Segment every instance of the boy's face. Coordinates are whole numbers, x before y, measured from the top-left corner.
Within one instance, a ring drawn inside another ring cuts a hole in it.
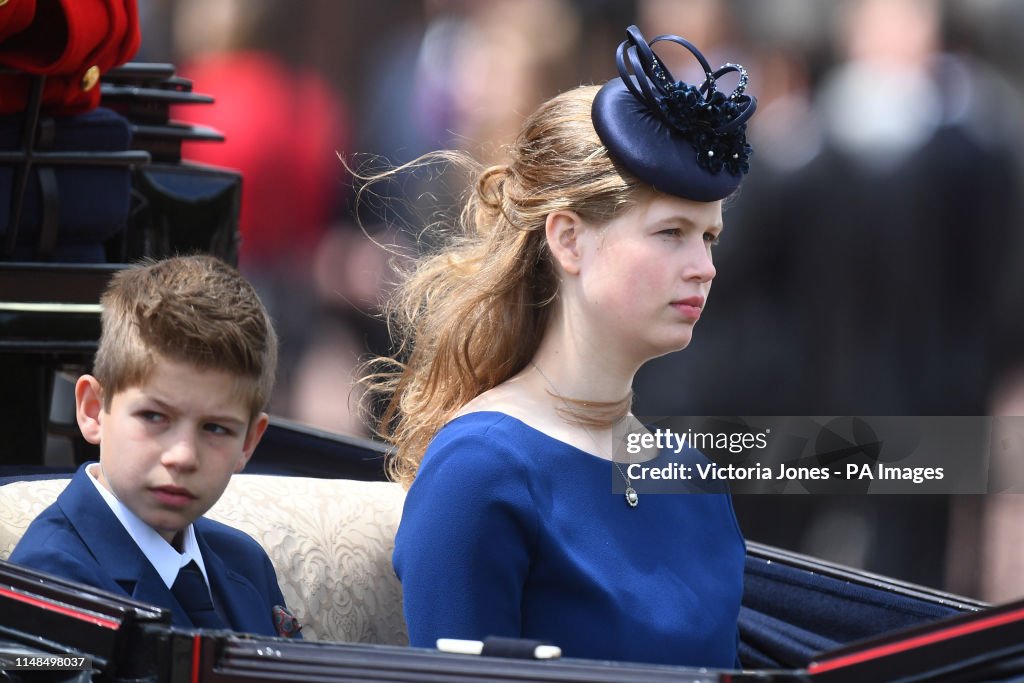
[[[78,423],[86,440],[100,445],[100,483],[169,542],[180,531],[211,508],[224,491],[233,473],[243,470],[267,425],[268,417],[263,413],[249,425],[249,408],[236,392],[236,376],[222,371],[200,369],[185,363],[158,358],[148,380],[140,387],[129,388],[112,396],[109,411],[102,408],[102,390],[96,378],[86,375],[77,380],[76,391]]]

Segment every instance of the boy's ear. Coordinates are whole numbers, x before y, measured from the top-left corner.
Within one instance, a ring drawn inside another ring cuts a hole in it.
[[[582,220],[578,214],[569,210],[559,210],[549,213],[546,218],[545,228],[548,245],[553,257],[565,272],[571,275],[579,274],[580,248],[580,234],[583,228]]]
[[[98,445],[101,440],[101,421],[100,417],[103,410],[103,396],[102,387],[99,382],[94,376],[86,374],[78,378],[75,387],[76,409],[76,418],[83,437],[90,443]]]
[[[268,414],[264,412],[254,419],[247,432],[243,448],[243,453],[235,468],[235,473],[241,472],[251,458],[269,423],[269,418]]]

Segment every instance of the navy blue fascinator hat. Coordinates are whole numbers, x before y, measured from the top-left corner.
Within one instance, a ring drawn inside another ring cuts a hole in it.
[[[597,134],[614,159],[639,179],[668,194],[697,201],[713,201],[725,198],[736,190],[747,170],[751,149],[746,140],[746,123],[756,109],[756,100],[745,93],[747,74],[741,65],[727,64],[713,71],[705,58],[695,46],[677,35],[659,35],[648,43],[635,25],[627,28],[627,38],[617,49],[616,60],[620,77],[605,84],[594,98],[591,117]],[[675,80],[651,47],[659,41],[668,41],[685,47],[697,60],[705,73],[704,81],[698,87]],[[729,95],[717,90],[717,80],[730,72],[739,74],[739,83]]]

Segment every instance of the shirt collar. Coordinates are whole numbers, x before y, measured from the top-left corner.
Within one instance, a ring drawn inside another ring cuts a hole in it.
[[[113,493],[100,484],[96,476],[101,466],[99,463],[91,463],[86,468],[87,476],[108,506],[155,569],[168,588],[172,586],[177,576],[179,569],[194,560],[199,567],[208,585],[209,579],[192,523],[183,532],[183,551],[180,553],[155,530],[141,519],[118,499]]]

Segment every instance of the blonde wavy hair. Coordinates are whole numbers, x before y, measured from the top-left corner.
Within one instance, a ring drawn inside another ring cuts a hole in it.
[[[532,359],[547,327],[551,306],[558,292],[558,281],[546,241],[545,224],[548,213],[571,209],[587,221],[600,224],[611,220],[635,204],[641,184],[615,164],[598,138],[591,121],[591,106],[599,86],[581,86],[544,102],[524,123],[509,153],[509,163],[483,168],[462,152],[436,152],[411,163],[417,165],[441,161],[461,167],[476,177],[442,245],[413,264],[391,296],[385,310],[396,356],[371,360],[364,384],[385,407],[376,431],[395,448],[388,464],[389,477],[409,487],[428,444],[440,428],[466,403],[521,371]],[[407,168],[403,167],[363,178],[369,182],[360,191]]]

